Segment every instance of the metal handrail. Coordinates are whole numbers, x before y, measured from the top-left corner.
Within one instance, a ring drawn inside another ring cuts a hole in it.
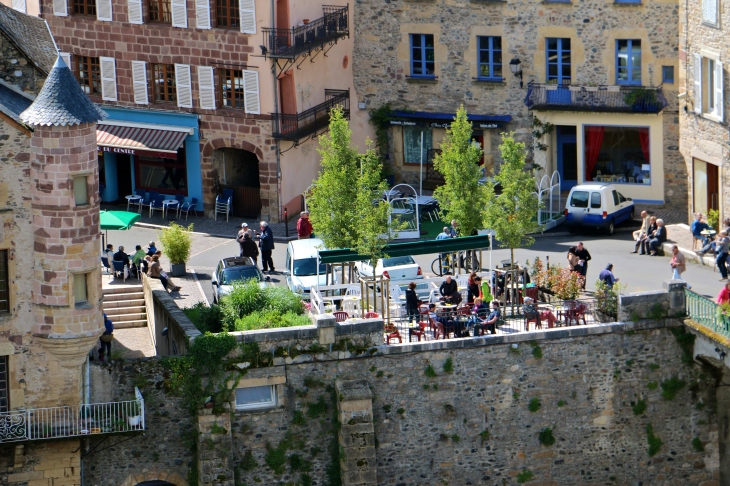
[[[67,438],[98,434],[137,432],[145,430],[144,400],[138,388],[135,387],[135,399],[126,401],[89,404],[32,409],[0,413],[0,444],[4,443]]]
[[[324,16],[305,25],[293,28],[263,28],[264,39],[266,50],[266,56],[274,58],[294,58],[300,54],[311,51],[325,44],[349,35],[348,6],[322,6]]]
[[[304,137],[328,126],[330,117],[330,111],[337,106],[341,106],[343,110],[343,114],[346,119],[349,119],[350,111],[350,96],[349,89],[343,90],[325,89],[325,102],[315,106],[300,113],[294,114],[272,113],[272,138],[279,139],[297,141]]]
[[[690,290],[685,288],[686,312],[689,318],[712,331],[720,334],[726,337],[730,337],[730,316],[726,316],[722,311],[721,306],[710,300]]]
[[[620,112],[659,113],[668,105],[661,87],[633,86],[620,85],[616,86],[603,85],[596,87],[592,87],[566,83],[560,84],[543,84],[531,82],[528,86],[528,91],[524,101],[525,105],[530,109],[546,109],[568,111],[589,109],[593,111]]]

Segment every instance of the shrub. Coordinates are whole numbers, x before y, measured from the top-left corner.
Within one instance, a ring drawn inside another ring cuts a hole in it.
[[[304,415],[302,411],[300,410],[296,410],[293,417],[292,422],[295,425],[302,426],[306,423]]]
[[[541,359],[543,356],[540,346],[536,345],[535,347],[534,345],[532,352],[533,356],[537,359]]]
[[[660,384],[662,391],[661,396],[666,400],[670,401],[674,399],[679,391],[684,387],[686,383],[674,376],[664,381]]]
[[[432,365],[429,364],[425,369],[424,372],[425,376],[429,377],[430,378],[435,378],[437,375]]]
[[[263,288],[263,296],[265,303],[263,308],[277,311],[283,315],[288,313],[299,314],[304,314],[304,306],[299,296],[291,291],[286,287],[276,286]]]
[[[451,357],[450,357],[445,360],[443,367],[444,372],[448,373],[452,373],[454,368],[453,367],[453,361]]]
[[[235,321],[244,316],[263,309],[265,305],[264,293],[254,278],[243,282],[235,282],[232,287],[230,294],[221,298],[221,305],[223,309],[226,326],[230,329],[235,328]]]
[[[185,314],[201,333],[209,332],[212,333],[218,333],[223,331],[222,319],[223,315],[221,308],[217,305],[214,304],[209,307],[202,302],[199,302],[191,307],[182,309]]]
[[[555,443],[555,439],[553,435],[550,427],[546,427],[546,428],[542,430],[539,434],[538,438],[540,443],[544,446],[549,447]]]
[[[618,295],[626,288],[617,282],[613,286],[609,287],[600,279],[595,282],[595,290],[594,295],[596,299],[596,309],[604,314],[613,317],[617,317],[618,307]]]
[[[648,454],[652,457],[658,453],[663,443],[660,438],[653,433],[653,428],[652,424],[647,424],[646,429],[647,439],[649,446]]]
[[[541,406],[541,404],[538,398],[536,397],[531,399],[528,406],[528,410],[533,413],[538,411]]]
[[[193,223],[186,228],[171,221],[169,227],[163,228],[160,234],[160,241],[162,244],[162,248],[165,254],[172,264],[180,264],[184,263],[189,259],[192,245],[192,238],[191,233],[193,230]]]
[[[298,315],[291,312],[282,314],[275,310],[268,310],[264,311],[256,311],[235,321],[234,330],[239,331],[245,331],[261,329],[278,328],[304,326],[312,324],[309,317],[305,315]]]

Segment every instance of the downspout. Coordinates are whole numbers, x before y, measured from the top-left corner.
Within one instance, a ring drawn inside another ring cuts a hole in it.
[[[276,139],[275,150],[276,150],[277,194],[279,214],[279,218],[281,219],[283,214],[282,210],[281,191],[281,165],[280,140]],[[274,104],[274,112],[279,114],[278,95],[278,76],[276,72],[276,60],[272,59],[273,88]],[[272,23],[276,28],[275,13],[275,0],[271,0],[271,15]],[[285,225],[289,223],[284,220]]]
[[[90,362],[88,354],[84,367],[84,388],[83,393],[84,405],[88,405],[90,400]],[[82,450],[80,453],[80,476],[81,486],[85,486],[84,469],[84,453],[88,451],[88,439],[82,439]],[[88,407],[85,407],[85,410],[88,415]]]

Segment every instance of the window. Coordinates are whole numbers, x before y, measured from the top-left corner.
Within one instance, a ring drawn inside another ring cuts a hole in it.
[[[709,24],[715,26],[717,25],[717,20],[718,0],[702,0],[702,19],[703,23]]]
[[[641,40],[617,40],[617,84],[630,84],[641,85]]]
[[[165,64],[153,64],[153,71],[154,97],[154,102],[177,102],[176,85],[176,80],[174,66]]]
[[[216,0],[216,23],[217,27],[236,28],[240,28],[239,5],[238,0]]]
[[[73,178],[73,185],[75,204],[77,206],[84,205],[88,204],[87,185],[87,176],[79,176]]]
[[[101,82],[99,58],[94,57],[76,56],[77,62],[77,78],[82,88],[87,95],[101,95]]]
[[[134,164],[136,187],[139,189],[156,191],[162,194],[178,194],[187,196],[187,175],[185,161],[185,152],[183,148],[177,151],[177,159],[171,159],[142,156],[135,156]]]
[[[82,305],[88,304],[87,285],[87,274],[83,274],[79,273],[73,275],[74,289],[73,287],[74,297],[74,301],[77,306]]]
[[[588,201],[589,193],[586,191],[574,191],[571,197],[570,206],[577,208],[588,208]]]
[[[619,204],[619,198],[618,193],[616,190],[612,190],[612,195],[614,203],[614,206],[618,206]]]
[[[546,38],[547,52],[547,82],[550,84],[570,84],[571,80],[571,42],[569,38]]]
[[[243,81],[243,70],[220,69],[221,97],[221,106],[228,107],[239,108],[243,109],[245,99]]]
[[[694,64],[693,68],[694,76],[694,104],[695,112],[716,121],[722,122],[724,118],[724,76],[723,65],[719,60],[719,56],[707,52],[705,55],[698,54],[694,54]]]
[[[411,77],[435,77],[435,65],[434,42],[434,36],[430,34],[411,34]]]
[[[158,22],[171,23],[172,20],[171,15],[171,0],[149,0],[149,22]]]
[[[96,0],[73,0],[74,14],[83,15],[91,15],[96,16]]]
[[[404,163],[409,164],[420,164],[422,156],[425,165],[427,161],[427,153],[432,147],[432,131],[430,128],[409,126],[403,128],[404,159]],[[421,135],[423,132],[423,147],[421,147]]]
[[[594,209],[598,208],[599,210],[601,207],[601,194],[598,192],[592,192],[591,194],[591,198],[590,207]]]
[[[715,77],[716,61],[712,59],[706,58],[703,61],[703,78],[704,82],[703,91],[704,94],[703,99],[703,112],[708,113],[714,113],[715,109],[715,98],[714,94],[715,90]]]
[[[238,410],[247,410],[276,407],[276,400],[275,387],[271,385],[260,386],[245,388],[238,388],[235,392],[235,408]]]
[[[478,65],[479,69],[478,76],[481,79],[502,80],[502,58],[501,37],[495,36],[480,36],[478,39],[479,46],[478,47]]]
[[[0,413],[9,412],[10,408],[9,405],[9,358],[6,354],[5,356],[0,356]]]
[[[662,66],[662,82],[665,83],[670,84],[674,83],[674,66]]]
[[[8,260],[8,250],[0,250],[0,313],[10,313],[9,298],[9,283]]]
[[[638,184],[650,184],[650,142],[649,129],[642,127],[598,126],[584,126],[584,148],[585,178],[587,182],[593,180],[601,182]]]

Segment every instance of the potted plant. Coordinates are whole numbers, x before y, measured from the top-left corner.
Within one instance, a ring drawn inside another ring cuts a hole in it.
[[[170,261],[171,265],[170,274],[174,277],[186,276],[186,269],[185,264],[191,253],[193,223],[186,228],[171,221],[169,227],[163,229],[160,235],[160,240],[162,244],[164,253]]]
[[[128,423],[130,427],[138,427],[140,423],[141,419],[141,407],[139,402],[135,400],[130,404],[129,413],[126,418]]]

